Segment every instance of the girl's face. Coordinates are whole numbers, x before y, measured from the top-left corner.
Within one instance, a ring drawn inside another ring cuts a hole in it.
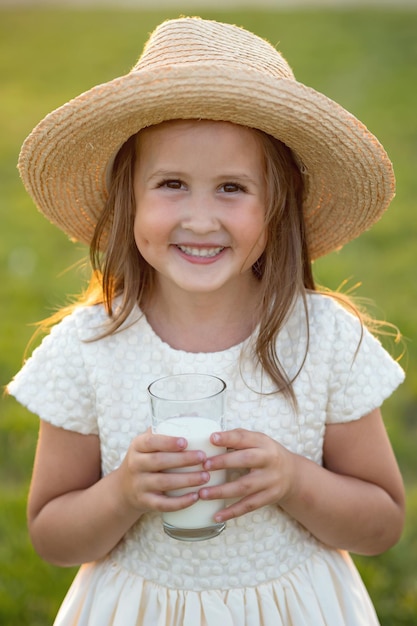
[[[256,280],[251,269],[264,250],[266,243],[265,216],[265,186],[264,157],[259,138],[253,130],[225,122],[199,121],[174,121],[151,127],[139,133],[134,181],[136,208],[134,231],[136,244],[142,256],[156,271],[156,286],[168,293],[213,293],[225,294],[227,289],[239,290],[251,288]]]

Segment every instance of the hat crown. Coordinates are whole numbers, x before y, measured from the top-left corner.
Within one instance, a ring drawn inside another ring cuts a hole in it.
[[[153,32],[132,72],[167,67],[183,66],[187,64],[198,64],[207,63],[230,68],[234,66],[260,72],[281,79],[295,80],[294,75],[289,65],[279,52],[267,41],[239,27],[233,25],[192,17],[165,21]]]

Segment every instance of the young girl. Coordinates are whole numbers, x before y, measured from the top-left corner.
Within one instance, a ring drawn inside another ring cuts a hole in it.
[[[57,626],[321,626],[372,626],[379,621],[347,551],[370,555],[385,551],[400,538],[404,516],[404,494],[400,475],[378,407],[403,380],[403,372],[368,331],[353,306],[342,307],[338,298],[316,291],[310,261],[341,246],[371,226],[389,205],[395,189],[391,165],[381,145],[358,120],[321,94],[297,82],[285,60],[269,43],[235,26],[192,18],[167,21],[155,30],[137,64],[129,74],[93,88],[50,114],[36,127],[23,145],[19,165],[24,184],[42,212],[71,237],[90,244],[93,273],[90,289],[78,305],[65,312],[10,385],[8,391],[42,419],[28,507],[29,529],[35,548],[44,559],[61,566],[83,564],[55,620]],[[147,388],[154,378],[188,372],[215,374],[226,381],[229,393],[225,432],[212,434],[212,444],[229,450],[208,459],[200,450],[187,449],[187,439],[151,434]],[[160,512],[186,509],[199,498],[227,500],[214,519],[228,523],[216,539],[198,542],[176,541],[163,533]],[[213,470],[228,469],[226,484],[206,486]],[[166,491],[189,487],[188,494],[172,498]]]

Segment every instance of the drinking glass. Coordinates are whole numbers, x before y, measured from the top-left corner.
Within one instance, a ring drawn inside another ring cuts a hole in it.
[[[148,390],[150,401],[153,432],[176,437],[182,436],[188,441],[188,450],[203,450],[208,457],[226,452],[226,448],[212,445],[209,438],[212,433],[223,430],[225,395],[226,385],[224,381],[212,375],[190,373],[170,376],[158,379],[149,385]],[[164,531],[172,538],[187,541],[198,541],[212,538],[224,531],[225,523],[216,523],[213,518],[214,514],[223,508],[224,500],[199,500],[189,507],[178,511],[161,513]],[[211,471],[208,486],[224,483],[226,479],[226,470]],[[179,472],[198,471],[202,469],[201,465],[179,468],[168,471]],[[166,492],[169,496],[181,495],[194,490],[187,488]]]

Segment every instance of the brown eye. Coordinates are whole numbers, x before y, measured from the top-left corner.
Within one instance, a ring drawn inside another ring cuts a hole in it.
[[[223,184],[220,189],[226,193],[235,193],[241,191],[245,191],[245,188],[241,185],[237,183],[229,182]]]
[[[168,180],[170,181],[166,181],[166,185],[168,188],[175,189],[181,189],[182,185],[181,181],[177,180]]]
[[[158,186],[158,187],[162,188],[164,187],[169,189],[178,190],[182,189],[184,185],[184,184],[181,180],[175,179],[167,179],[162,181],[161,181]]]

